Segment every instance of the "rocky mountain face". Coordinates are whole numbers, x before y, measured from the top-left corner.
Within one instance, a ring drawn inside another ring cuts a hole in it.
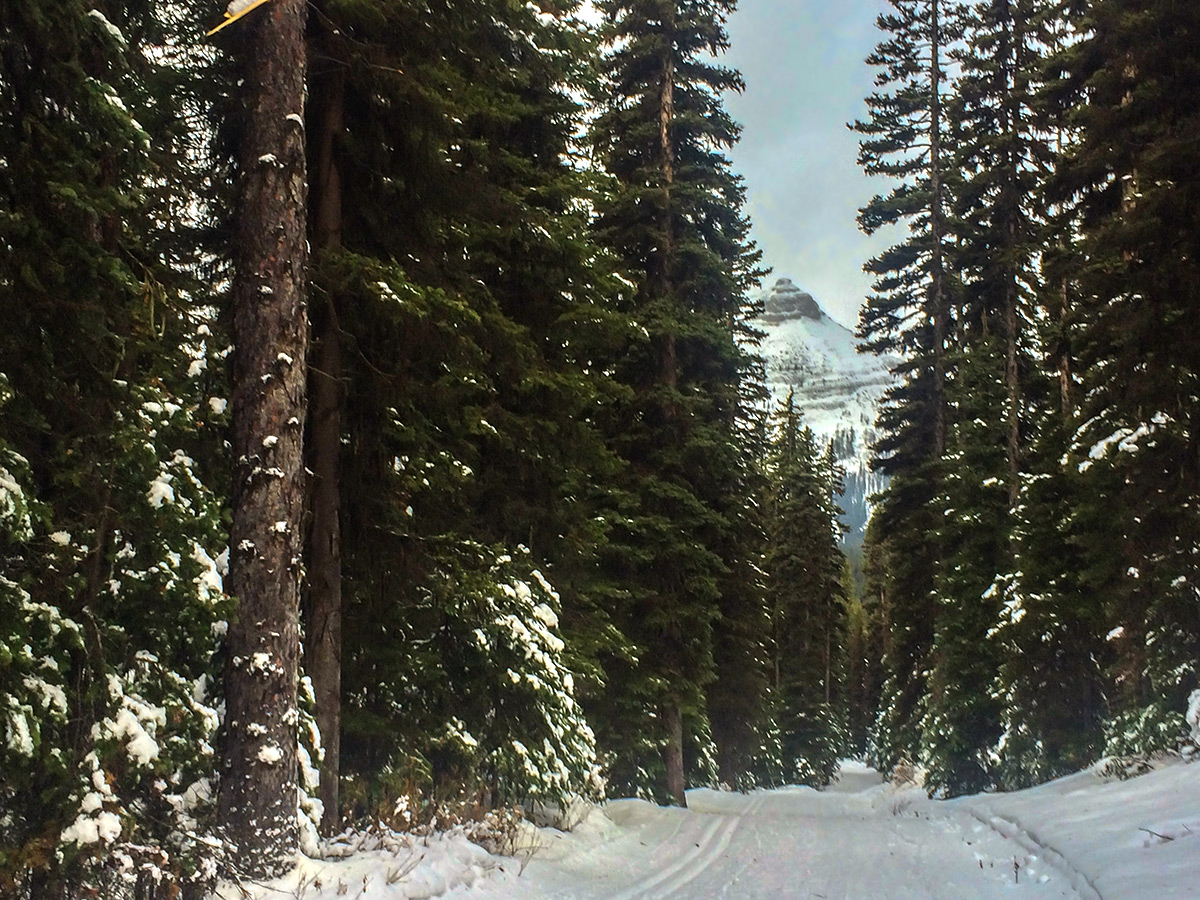
[[[786,278],[781,278],[764,294],[764,313],[756,324],[766,334],[758,350],[766,361],[768,383],[774,405],[785,399],[791,389],[808,425],[822,442],[833,441],[836,457],[845,470],[846,489],[839,503],[845,511],[844,521],[850,529],[845,542],[850,545],[860,545],[869,511],[867,497],[883,488],[881,477],[869,471],[870,447],[875,438],[875,419],[883,394],[895,382],[891,370],[898,359],[858,352],[853,332],[828,316],[811,296]]]

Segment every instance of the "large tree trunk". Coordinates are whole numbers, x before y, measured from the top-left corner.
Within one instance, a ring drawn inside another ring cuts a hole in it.
[[[681,807],[687,806],[683,756],[683,731],[681,710],[677,701],[670,699],[664,704],[662,712],[667,731],[667,743],[663,749],[663,756],[666,773],[666,783],[667,791],[675,804]]]
[[[340,825],[339,807],[342,626],[342,567],[340,513],[340,463],[342,423],[342,351],[337,297],[327,293],[314,301],[312,318],[315,361],[310,371],[312,402],[309,457],[314,480],[308,570],[309,588],[305,662],[315,693],[316,717],[323,744],[320,797],[324,806],[323,833],[336,835]],[[344,76],[340,69],[312,83],[310,134],[314,149],[312,173],[313,245],[316,255],[339,249],[342,243],[342,186],[335,145],[343,130]]]
[[[930,226],[933,245],[931,300],[934,331],[934,363],[935,419],[934,456],[940,458],[945,451],[947,443],[946,376],[945,358],[948,328],[949,303],[946,295],[943,246],[945,232],[941,142],[941,20],[939,0],[931,0],[930,84],[931,88],[930,121],[930,145],[931,205]]]
[[[1015,84],[1016,73],[1022,69],[1025,38],[1011,12],[1006,17],[1010,31],[1001,37],[1001,56],[1009,67],[1006,75],[1009,142],[1007,166],[1008,190],[1005,229],[1006,249],[1010,255],[1009,270],[1006,274],[1003,312],[1005,335],[1005,379],[1007,399],[1007,433],[1008,491],[1010,508],[1015,509],[1019,503],[1020,489],[1020,457],[1021,443],[1020,420],[1021,386],[1018,360],[1020,333],[1018,272],[1014,261],[1018,243],[1017,225],[1020,214],[1019,173],[1020,163],[1015,147],[1022,127],[1020,106]],[[1011,43],[1011,52],[1005,45],[1005,39]]]
[[[306,169],[303,124],[305,67],[304,38],[305,0],[275,0],[243,23],[249,31],[244,82],[244,120],[239,151],[240,187],[234,286],[234,374],[231,443],[235,462],[228,589],[239,603],[227,636],[226,715],[219,807],[226,833],[236,844],[238,869],[252,877],[275,877],[293,868],[298,847],[297,810],[297,682],[299,649],[298,610],[304,498],[302,443],[306,406],[307,325],[304,286],[306,259]]]
[[[656,299],[665,300],[674,294],[673,279],[676,253],[674,229],[673,190],[675,175],[675,157],[673,131],[675,122],[674,96],[676,75],[674,42],[675,5],[671,4],[667,12],[668,37],[664,44],[659,90],[659,164],[663,197],[659,223],[661,244],[652,263],[651,283]],[[669,697],[663,704],[662,712],[667,730],[667,743],[663,749],[667,792],[677,806],[686,807],[682,717],[678,701]],[[665,422],[674,423],[679,416],[674,394],[678,384],[678,360],[675,334],[668,331],[658,337],[658,383],[668,388],[662,414]],[[678,634],[667,637],[677,646],[682,637]]]

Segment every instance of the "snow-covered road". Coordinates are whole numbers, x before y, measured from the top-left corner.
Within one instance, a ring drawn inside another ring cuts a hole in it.
[[[640,801],[616,801],[573,836],[543,837],[544,846],[534,855],[517,881],[479,885],[461,897],[573,900],[658,900],[662,898],[694,898],[864,900],[975,900],[1097,896],[1085,883],[1080,894],[1075,871],[1055,868],[1032,841],[1006,837],[963,805],[932,803],[907,791],[899,793],[881,784],[877,774],[850,763],[837,784],[823,793],[800,787],[745,795],[701,790],[689,793],[689,810],[662,809]]]
[[[1175,762],[1141,777],[1121,782],[1089,770],[1022,792],[971,796],[945,802],[928,799],[919,787],[889,785],[860,764],[845,761],[838,782],[822,792],[798,787],[742,794],[703,790],[689,792],[689,810],[661,808],[639,800],[617,800],[595,810],[570,833],[527,826],[515,857],[491,856],[458,831],[426,837],[394,835],[343,860],[302,858],[294,874],[249,893],[256,900],[340,900],[429,900],[721,900],[1052,900],[1200,900],[1200,765]],[[228,885],[215,900],[238,900],[242,892]]]

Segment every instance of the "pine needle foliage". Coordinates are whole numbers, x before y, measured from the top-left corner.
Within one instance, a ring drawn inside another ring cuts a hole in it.
[[[723,22],[734,6],[729,2],[676,3],[671,0],[615,0],[601,4],[608,47],[603,66],[603,95],[591,136],[599,164],[612,178],[612,191],[597,205],[596,235],[614,253],[631,287],[624,306],[638,330],[615,362],[614,375],[632,394],[616,407],[612,445],[628,468],[622,491],[631,501],[614,527],[606,567],[625,592],[617,619],[637,649],[638,663],[629,671],[620,705],[634,717],[600,722],[601,741],[614,755],[613,781],[619,790],[649,791],[683,803],[683,720],[706,734],[705,688],[715,677],[714,647],[732,557],[739,553],[738,504],[745,504],[738,473],[745,471],[739,428],[743,386],[751,367],[737,338],[746,331],[745,294],[758,277],[758,254],[748,240],[748,223],[741,211],[745,191],[724,153],[737,139],[739,130],[721,104],[724,92],[741,89],[741,76],[711,60],[728,46]],[[666,785],[647,778],[656,765],[641,747],[619,744],[619,735],[631,731],[662,750]]]

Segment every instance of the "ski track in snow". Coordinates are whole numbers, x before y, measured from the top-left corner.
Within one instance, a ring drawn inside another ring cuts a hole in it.
[[[1047,862],[1067,879],[1082,900],[1104,900],[1096,885],[1061,853],[1015,820],[998,814],[985,805],[969,810],[972,816],[995,832],[1028,852],[1034,860],[1039,858]]]
[[[595,810],[570,833],[528,826],[526,852],[514,859],[491,856],[460,834],[398,839],[397,848],[356,854],[345,860],[310,860],[287,880],[252,893],[253,900],[290,896],[306,899],[451,900],[1200,900],[1200,766],[1177,764],[1130,781],[1111,781],[1090,770],[1021,792],[931,800],[917,786],[892,786],[859,762],[845,762],[838,781],[823,791],[798,786],[743,794],[703,789],[688,792],[689,809],[663,808],[640,800],[617,800]],[[238,896],[232,887],[216,898]]]
[[[633,886],[613,896],[610,900],[648,900],[652,898],[666,898],[678,892],[696,879],[728,850],[736,831],[746,817],[752,816],[765,801],[765,797],[760,795],[755,797],[744,811],[732,816],[713,815],[714,821],[705,829],[704,838],[674,862],[652,874]]]
[[[651,896],[651,890],[681,874],[686,879],[690,874],[693,878],[703,869],[711,857],[707,855],[717,833],[722,830],[722,820],[714,816],[699,842],[664,867],[643,878],[631,887],[612,896],[611,900],[642,900]]]
[[[863,767],[850,765],[839,783],[822,792],[798,787],[742,794],[703,790],[690,792],[688,810],[661,809],[635,801],[616,802],[605,819],[606,839],[586,853],[555,858],[534,857],[522,878],[505,886],[481,884],[462,898],[545,900],[827,900],[1105,900],[1071,863],[1024,829],[988,809],[932,801],[912,789],[898,792]]]

